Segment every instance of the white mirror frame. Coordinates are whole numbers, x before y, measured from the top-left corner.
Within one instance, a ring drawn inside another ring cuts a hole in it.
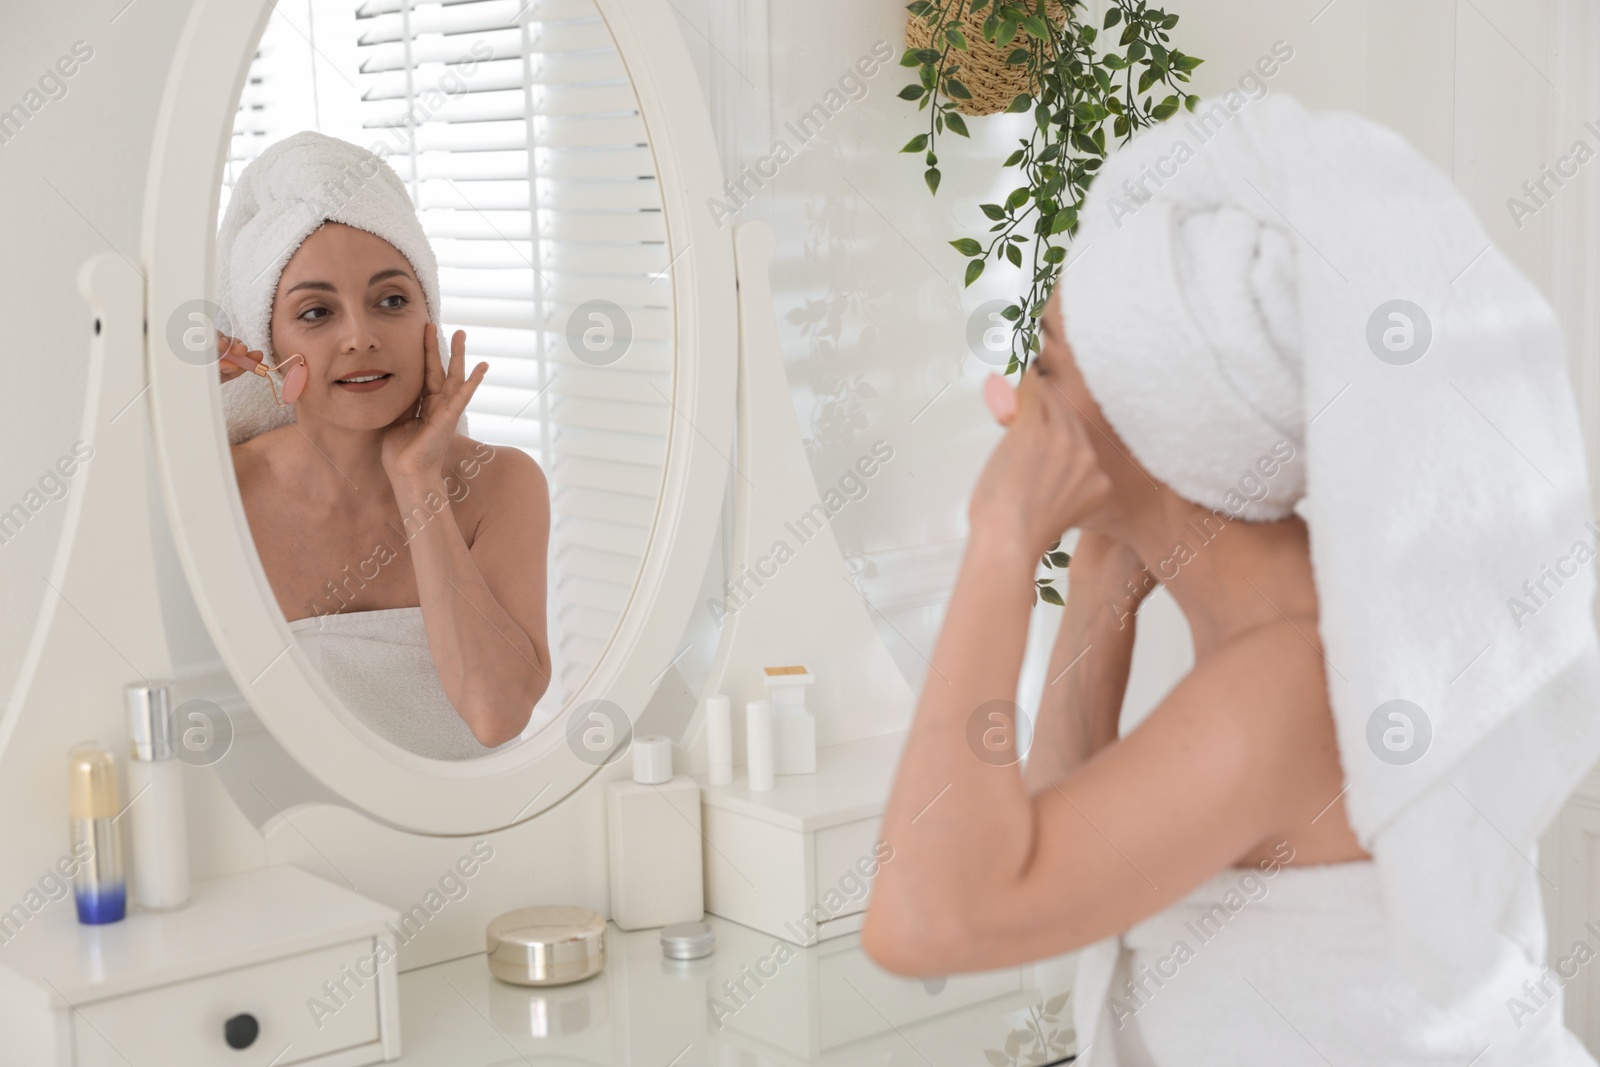
[[[141,250],[147,272],[146,351],[156,463],[169,520],[194,600],[220,655],[244,697],[288,754],[337,795],[380,821],[427,834],[479,834],[533,817],[566,797],[600,769],[575,757],[565,741],[565,714],[505,752],[463,761],[432,760],[391,744],[354,720],[288,631],[250,537],[231,463],[215,366],[194,366],[168,351],[168,323],[194,300],[215,300],[212,277],[220,182],[242,84],[275,0],[195,0],[166,83],[148,175]],[[597,667],[568,706],[604,697],[636,719],[674,658],[696,599],[720,518],[734,431],[738,328],[732,229],[719,229],[705,205],[723,191],[720,162],[700,83],[667,0],[595,0],[632,81],[653,151],[667,229],[675,327],[673,418],[656,518],[635,588]]]

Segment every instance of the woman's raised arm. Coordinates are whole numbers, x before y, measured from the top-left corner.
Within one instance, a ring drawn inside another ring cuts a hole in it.
[[[1023,776],[1030,795],[1038,793],[1117,739],[1119,720],[1129,674],[1135,635],[1136,610],[1158,583],[1129,546],[1106,535],[1088,530],[1081,532],[1069,570],[1065,608],[1047,672]]]
[[[968,744],[968,722],[975,707],[1016,683],[1035,555],[974,540],[969,548],[885,814],[882,835],[893,853],[879,868],[861,938],[868,955],[890,972],[927,977],[1010,966],[1078,949],[1155,914],[1263,842],[1310,824],[1338,785],[1304,774],[1307,753],[1333,741],[1324,695],[1303,680],[1322,680],[1320,655],[1288,624],[1259,627],[1187,676],[1136,729],[1031,796],[1014,764],[998,766],[977,757]]]
[[[970,739],[983,728],[984,705],[1015,695],[1032,601],[1031,580],[1041,550],[1105,501],[1110,488],[1071,404],[1036,361],[1018,389],[1019,415],[986,464],[968,509],[972,532],[884,815],[881,833],[892,851],[879,868],[861,938],[866,953],[889,971],[920,976],[986,970],[1069,951],[1118,931],[1168,905],[1294,819],[1309,819],[1313,783],[1299,769],[1306,746],[1332,741],[1324,694],[1320,656],[1290,624],[1262,626],[1191,673],[1136,730],[1032,795],[1015,763],[982,758]],[[1096,693],[1102,721],[1114,687]]]
[[[433,325],[427,324],[423,351],[427,372],[420,419],[404,419],[389,428],[384,443],[384,461],[403,520],[418,515],[419,529],[409,542],[427,636],[442,687],[480,744],[492,747],[514,738],[523,730],[550,683],[551,666],[546,633],[546,557],[550,520],[548,490],[543,473],[532,459],[507,448],[493,469],[495,512],[484,519],[469,549],[455,519],[441,465],[459,417],[488,366],[483,364],[465,376],[465,334],[458,330],[452,337],[452,362],[447,372],[442,366]]]

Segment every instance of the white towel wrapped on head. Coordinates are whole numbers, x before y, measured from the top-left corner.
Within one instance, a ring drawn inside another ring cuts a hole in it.
[[[369,231],[392,245],[408,259],[422,287],[430,322],[441,323],[437,260],[403,183],[387,163],[369,150],[315,131],[301,131],[273,144],[243,169],[232,191],[218,232],[215,280],[222,320],[217,328],[265,355],[269,367],[279,362],[271,346],[271,312],[283,269],[304,240],[327,220]],[[293,406],[278,408],[268,382],[257,374],[243,374],[221,386],[230,444],[237,444],[266,431],[295,421]],[[462,414],[457,432],[467,433],[466,415]]]

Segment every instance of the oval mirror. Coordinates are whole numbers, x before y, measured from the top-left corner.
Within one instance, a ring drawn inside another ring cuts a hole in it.
[[[539,3],[298,0],[292,4],[198,5],[175,64],[157,144],[163,175],[146,209],[151,309],[157,445],[172,522],[197,603],[241,693],[285,750],[326,786],[382,821],[430,833],[477,833],[535,815],[623,754],[635,719],[674,656],[710,551],[732,435],[736,316],[731,241],[702,207],[721,183],[705,105],[670,9],[664,1],[548,0]],[[218,356],[234,329],[211,281],[218,231],[242,179],[241,218],[269,193],[252,161],[308,129],[370,153],[394,171],[437,263],[439,363],[488,364],[454,432],[434,430],[434,493],[399,466],[423,394],[428,273],[375,233],[340,221],[338,207],[367,194],[317,175],[330,210],[264,252],[230,236],[228,265],[280,262],[264,368],[301,366],[257,376]],[[237,86],[230,112],[215,86]]]

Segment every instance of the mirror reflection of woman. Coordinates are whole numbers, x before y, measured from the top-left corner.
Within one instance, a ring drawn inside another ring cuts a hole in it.
[[[293,395],[293,420],[231,445],[236,476],[253,537],[279,606],[299,637],[340,635],[347,647],[372,649],[372,676],[334,684],[351,708],[389,738],[426,755],[451,759],[480,754],[518,737],[548,687],[551,669],[546,628],[546,562],[550,517],[547,482],[536,461],[518,449],[477,443],[458,431],[458,421],[489,367],[481,362],[466,374],[465,333],[455,331],[446,367],[417,268],[394,244],[360,227],[324,220],[298,246],[284,266],[270,304],[271,359],[239,338],[218,334],[221,376],[228,383],[259,363],[283,365],[300,356],[306,370],[298,390],[273,380],[274,403]],[[419,613],[432,663],[419,664],[417,691],[382,692],[384,662]],[[360,708],[369,692],[382,707]]]

